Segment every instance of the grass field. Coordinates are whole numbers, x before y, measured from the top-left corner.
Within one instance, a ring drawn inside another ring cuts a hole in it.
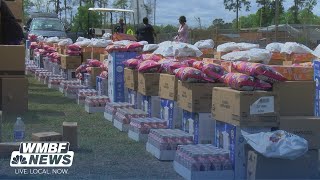
[[[78,122],[78,126],[79,132],[78,136],[79,142],[79,150],[75,152],[74,162],[71,168],[69,168],[69,174],[64,176],[42,175],[35,176],[29,175],[24,177],[15,175],[14,168],[9,167],[9,159],[0,159],[0,179],[14,179],[18,178],[45,179],[136,179],[182,179],[173,169],[172,162],[161,162],[146,152],[144,143],[138,143],[129,139],[126,133],[123,133],[114,128],[111,122],[104,120],[102,113],[98,114],[89,114],[84,111],[84,108],[76,104],[75,101],[63,97],[61,93],[55,90],[49,89],[45,85],[39,84],[34,78],[29,78],[29,112],[23,118],[26,125],[26,141],[31,140],[31,134],[35,132],[51,131],[62,132],[62,124],[64,121],[73,122]],[[4,142],[13,140],[13,128],[16,117],[3,117],[2,138]]]

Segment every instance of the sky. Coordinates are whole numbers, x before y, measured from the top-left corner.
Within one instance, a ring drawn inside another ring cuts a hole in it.
[[[223,0],[157,0],[156,15],[156,24],[159,25],[164,24],[162,25],[170,24],[174,25],[178,25],[178,19],[181,15],[185,15],[187,19],[187,24],[194,27],[199,25],[195,18],[201,17],[200,18],[202,26],[207,26],[211,25],[212,21],[217,18],[222,18],[226,22],[231,22],[236,17],[236,13],[232,11],[229,11],[224,8]],[[255,0],[251,0],[251,8],[249,12],[244,11],[244,10],[239,13],[240,16],[243,16],[254,13],[258,10],[258,7]],[[316,15],[320,16],[320,0],[315,0],[318,1],[317,5],[313,10]],[[293,0],[285,0],[284,5],[285,9],[287,9],[293,5]]]

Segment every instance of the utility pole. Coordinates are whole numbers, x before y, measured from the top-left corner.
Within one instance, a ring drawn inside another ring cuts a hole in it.
[[[276,5],[275,18],[275,41],[277,41],[278,37],[277,38],[278,34],[278,28],[279,20],[278,22],[279,18],[279,0],[275,0]]]
[[[239,30],[239,0],[236,0],[236,29]]]
[[[154,0],[154,27],[156,24],[156,0]]]
[[[139,5],[139,0],[136,1],[137,5],[137,24],[141,23],[139,22],[140,18],[139,7],[140,3]]]

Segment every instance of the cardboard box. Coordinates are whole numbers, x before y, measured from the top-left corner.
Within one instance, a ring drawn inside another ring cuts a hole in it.
[[[241,129],[242,130],[246,132],[251,133],[269,132],[273,129],[270,127],[245,127],[235,126],[224,122],[218,121],[216,121],[215,131],[214,138],[214,144],[218,147],[230,151],[230,157],[235,175],[236,179],[246,179],[246,172],[247,164],[246,166],[247,158],[247,150],[248,150],[246,146],[248,146],[241,133]]]
[[[108,62],[109,60],[108,67],[108,95],[112,103],[113,102],[124,102],[126,97],[125,93],[124,70],[124,66],[123,61],[125,61],[131,58],[133,58],[137,56],[137,52],[113,52],[108,55]]]
[[[248,151],[248,158],[247,162],[248,166],[247,173],[247,180],[264,179],[319,179],[319,175],[318,162],[319,157],[318,150],[313,150],[309,151],[301,157],[294,160],[281,159],[273,158],[267,158],[260,154],[255,151]]]
[[[61,68],[64,69],[77,69],[81,64],[81,56],[73,56],[65,55],[61,55]]]
[[[217,59],[220,59],[221,61],[221,57],[224,55],[228,53],[229,52],[219,52],[217,51],[214,57]]]
[[[230,88],[226,88],[214,87],[212,94],[212,117],[217,120],[235,125],[257,126],[261,126],[278,127],[279,119],[279,113],[280,109],[279,100],[276,93],[272,92],[262,91],[242,91],[234,90]]]
[[[125,86],[126,88],[137,91],[138,89],[138,71],[136,70],[131,69],[127,68],[124,69],[124,74]]]
[[[155,117],[160,118],[160,97],[156,96],[146,96],[142,95],[141,98],[141,109],[147,113],[148,113],[149,117]]]
[[[315,89],[316,85],[314,81],[289,81],[285,82],[277,83],[273,84],[273,92],[276,93],[279,100],[280,110],[280,116],[313,116],[314,114],[314,109]]]
[[[215,131],[215,121],[216,120],[212,119],[211,113],[194,113],[183,110],[182,121],[182,130],[192,135],[195,144],[212,144]]]
[[[161,98],[175,101],[177,100],[178,82],[178,78],[175,77],[175,75],[165,74],[160,74],[159,91],[159,95]]]
[[[3,1],[5,2],[12,13],[14,15],[15,19],[21,21],[23,18],[23,0],[5,0],[7,1]]]
[[[313,81],[314,71],[313,67],[294,66],[288,65],[290,66],[276,65],[272,65],[271,67],[284,76],[287,80],[292,81]]]
[[[1,53],[0,60],[0,75],[24,75],[25,67],[25,49],[23,45],[0,45],[0,55]]]
[[[76,73],[76,69],[61,69],[61,76],[67,80],[76,80],[77,78]]]
[[[0,109],[6,114],[13,114],[18,115],[23,114],[28,111],[28,79],[23,77],[24,78],[4,78],[0,79],[1,91],[0,100],[1,104],[0,105]]]
[[[158,96],[159,94],[159,84],[160,74],[158,73],[138,73],[138,92],[142,94],[142,95],[149,96]]]
[[[314,81],[316,82],[315,95],[314,104],[314,108],[315,116],[316,116],[320,117],[320,62],[319,60],[315,60],[314,63]]]
[[[127,98],[126,102],[130,103],[130,104],[134,105],[134,108],[137,109],[142,109],[141,105],[142,103],[142,95],[136,91],[135,91],[131,89],[127,89],[128,93],[127,94]]]
[[[161,98],[161,105],[160,118],[166,120],[167,122],[167,128],[172,129],[181,129],[182,127],[182,120],[181,122],[182,116],[182,110],[178,105],[176,101],[165,99]]]
[[[70,143],[70,149],[73,150],[77,149],[78,147],[78,126],[77,122],[63,122],[63,133],[62,140]]]
[[[320,119],[319,117],[307,116],[281,116],[280,119],[280,127],[279,129],[295,134],[307,140],[308,141],[309,149],[320,149],[320,140],[319,142],[320,136],[319,128],[320,126]]]
[[[188,83],[179,81],[178,84],[178,93],[177,100],[179,107],[190,112],[201,112],[206,113],[211,112],[212,96],[212,88],[215,87],[220,87],[225,85],[221,83]]]
[[[42,142],[51,141],[62,141],[62,135],[60,133],[54,132],[42,132],[38,133],[32,133],[32,141],[44,141]]]
[[[97,76],[99,76],[101,74],[102,70],[100,67],[93,67],[91,70],[90,76],[91,86],[95,88],[96,86],[96,82]]]
[[[4,143],[0,143],[0,158],[6,158],[11,157],[12,152],[15,151],[19,151],[20,146],[20,142],[2,142]]]
[[[100,62],[101,62],[105,61],[108,57],[108,55],[106,54],[100,54],[100,59],[99,57]]]
[[[98,93],[98,95],[108,95],[108,79],[100,77],[101,76],[96,76],[96,89]]]
[[[206,64],[219,64],[220,65],[222,61],[217,59],[211,58],[203,58],[202,62]]]
[[[57,50],[58,48],[58,53],[61,54],[66,55],[66,46],[58,46]]]
[[[100,53],[85,52],[82,52],[82,57],[81,55],[82,61],[80,62],[85,62],[89,59],[98,59],[96,60],[100,59]]]
[[[100,57],[100,54],[104,54],[105,48],[103,47],[86,47],[81,49],[83,53],[84,52],[89,52],[92,53],[90,52],[97,54],[99,54]]]

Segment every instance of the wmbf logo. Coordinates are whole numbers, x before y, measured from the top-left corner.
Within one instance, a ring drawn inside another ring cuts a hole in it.
[[[11,156],[10,163],[10,167],[70,167],[73,162],[74,152],[69,150],[69,142],[59,142],[55,143],[51,142],[50,143],[46,142],[40,143],[25,142],[20,144],[20,151],[13,151]]]

